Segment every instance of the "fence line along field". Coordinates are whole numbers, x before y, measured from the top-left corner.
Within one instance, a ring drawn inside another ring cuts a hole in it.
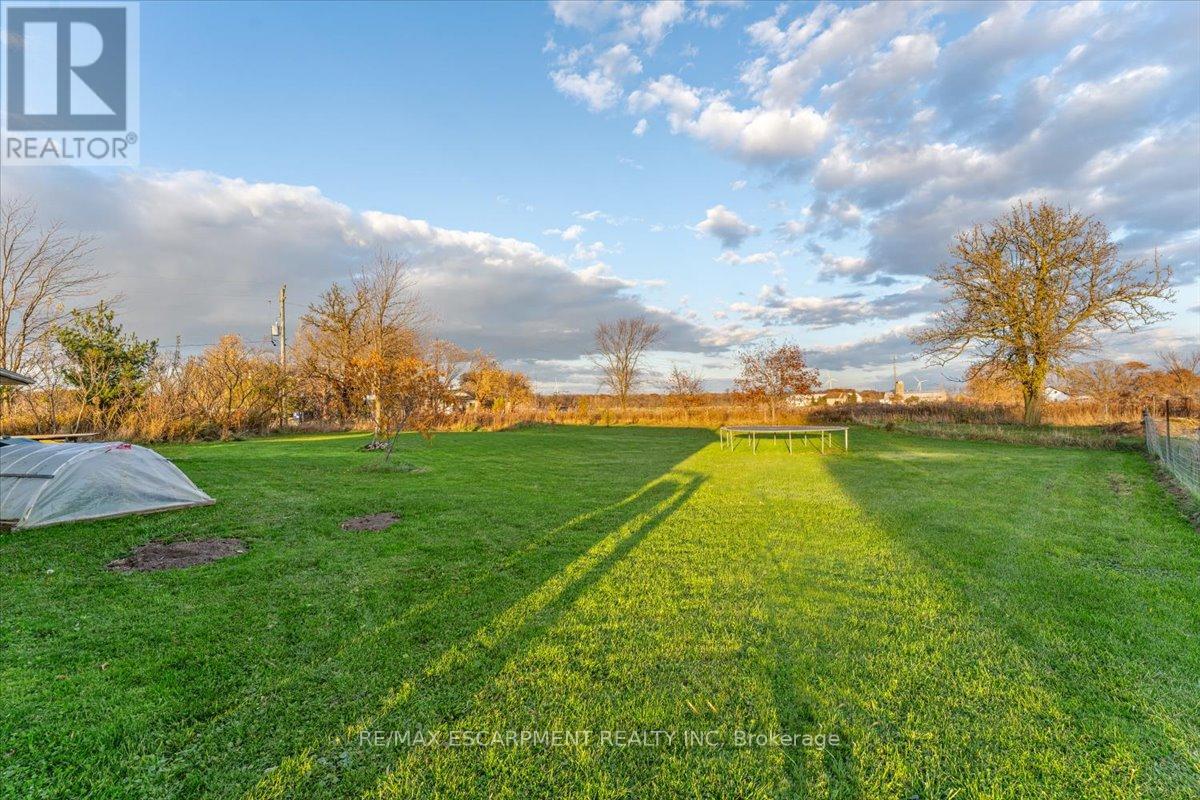
[[[1152,458],[1157,458],[1176,480],[1196,497],[1200,499],[1200,425],[1195,418],[1173,416],[1170,404],[1165,404],[1163,416],[1157,418],[1148,408],[1144,414],[1143,423],[1146,449]]]
[[[637,796],[675,796],[701,786],[706,796],[1191,798],[1200,794],[1200,646],[1193,627],[1200,611],[1200,538],[1173,506],[1142,454],[943,440],[858,428],[849,454],[788,453],[783,442],[722,451],[715,435],[702,429],[554,427],[402,438],[387,470],[362,435],[320,435],[161,447],[218,504],[180,512],[8,533],[0,538],[3,796],[251,797],[606,796],[617,786]],[[228,558],[186,569],[151,571],[105,569],[151,540],[237,540]],[[469,747],[431,746],[426,734],[594,731],[590,744]],[[677,738],[633,747],[612,732],[670,732]],[[381,516],[382,526],[345,525]]]

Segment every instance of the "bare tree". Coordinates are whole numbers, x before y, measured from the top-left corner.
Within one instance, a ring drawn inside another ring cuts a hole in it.
[[[698,403],[703,392],[703,382],[701,376],[695,371],[684,369],[676,364],[672,364],[672,368],[665,382],[665,387],[670,403],[683,409],[686,416],[690,413],[690,409]]]
[[[379,440],[387,436],[385,412],[389,394],[410,383],[400,380],[389,381],[389,375],[399,360],[416,357],[419,347],[419,327],[426,321],[407,262],[391,253],[379,251],[370,267],[355,279],[355,289],[359,304],[363,307],[364,336],[366,352],[361,360],[367,379],[367,387],[372,399],[374,439]]]
[[[969,351],[980,359],[971,370],[999,369],[1011,376],[1021,388],[1026,424],[1040,424],[1047,377],[1076,355],[1094,347],[1100,331],[1133,330],[1167,316],[1153,305],[1156,299],[1170,298],[1171,269],[1155,260],[1150,270],[1143,260],[1119,260],[1118,245],[1111,241],[1107,228],[1097,219],[1043,202],[1017,204],[1003,217],[959,234],[951,248],[953,263],[940,266],[932,277],[948,291],[949,301],[926,329],[913,337],[933,363],[944,364]]]
[[[1130,362],[1120,363],[1108,360],[1097,360],[1070,366],[1060,371],[1059,382],[1066,394],[1078,399],[1089,398],[1103,406],[1106,417],[1111,415],[1111,407],[1136,396],[1140,377],[1149,366],[1140,362]]]
[[[595,351],[592,356],[593,361],[602,373],[602,386],[608,389],[617,397],[622,409],[626,407],[629,394],[637,387],[642,377],[640,362],[645,352],[658,341],[661,335],[661,325],[641,317],[620,319],[614,322],[600,323],[595,332]]]
[[[428,345],[426,359],[440,388],[443,395],[450,398],[459,387],[463,376],[474,358],[473,354],[447,340],[435,339]]]
[[[327,407],[332,402],[338,418],[344,423],[354,415],[356,406],[356,393],[358,386],[357,359],[362,347],[362,318],[365,312],[358,296],[347,292],[339,284],[334,284],[302,315],[296,350],[302,380],[314,382],[324,396],[323,404]]]
[[[1200,349],[1189,351],[1179,351],[1171,349],[1157,354],[1163,365],[1163,372],[1161,382],[1165,393],[1181,397],[1188,397],[1200,394]]]
[[[53,329],[69,316],[69,300],[91,294],[105,275],[88,267],[93,239],[64,232],[61,222],[53,222],[43,227],[38,226],[36,207],[26,198],[4,203],[0,210],[0,366],[20,373],[30,352],[48,340]],[[8,412],[8,393],[0,391],[4,412]]]
[[[777,406],[790,396],[809,393],[818,385],[819,377],[818,370],[808,367],[802,348],[794,344],[767,342],[739,353],[740,373],[734,384],[736,390],[754,399],[764,402],[768,405],[771,421],[775,422]]]

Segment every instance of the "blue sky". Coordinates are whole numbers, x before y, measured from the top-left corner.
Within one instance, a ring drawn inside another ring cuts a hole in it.
[[[1200,14],[1198,4],[1012,4],[462,3],[162,3],[141,6],[141,167],[132,170],[11,168],[4,172],[5,195],[31,194],[44,213],[98,237],[100,260],[133,328],[142,334],[202,345],[228,329],[261,340],[273,314],[267,303],[284,280],[296,310],[380,246],[408,255],[441,334],[494,351],[550,388],[595,388],[585,356],[594,323],[618,314],[645,313],[663,321],[667,334],[654,368],[678,361],[699,365],[715,389],[727,385],[736,346],[770,336],[799,341],[834,382],[878,387],[889,381],[893,355],[911,377],[955,378],[960,370],[925,370],[906,338],[940,300],[926,276],[942,257],[953,231],[997,215],[1016,198],[1044,197],[1095,213],[1122,237],[1131,257],[1159,249],[1178,269],[1174,320],[1142,334],[1111,337],[1108,355],[1151,358],[1155,349],[1198,343],[1200,205]]]

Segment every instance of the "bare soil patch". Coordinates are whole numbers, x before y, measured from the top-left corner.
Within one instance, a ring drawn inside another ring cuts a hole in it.
[[[342,529],[348,531],[381,531],[399,522],[401,515],[391,512],[382,512],[375,514],[346,519],[341,524]]]
[[[428,472],[428,468],[405,462],[388,462],[386,463],[380,463],[364,465],[357,468],[359,472],[370,473],[393,473],[422,474]]]
[[[121,572],[140,571],[152,571],[183,568],[205,563],[248,552],[245,544],[239,539],[204,539],[204,540],[169,542],[150,542],[135,549],[129,556],[110,562],[107,566],[108,570]]]

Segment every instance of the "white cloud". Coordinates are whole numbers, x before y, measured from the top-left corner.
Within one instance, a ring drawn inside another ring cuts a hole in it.
[[[636,4],[636,13],[630,14],[623,26],[623,32],[630,37],[635,37],[643,41],[652,48],[658,45],[672,27],[684,18],[685,6],[683,0],[654,0],[654,2]]]
[[[913,344],[911,337],[920,329],[916,326],[903,326],[882,334],[840,344],[813,348],[808,353],[810,365],[822,370],[832,370],[859,369],[882,366],[891,367],[893,357],[902,362],[910,362],[920,357],[920,348]]]
[[[826,253],[821,256],[822,268],[818,276],[827,281],[839,277],[860,280],[865,278],[876,271],[866,258],[851,256],[836,256]]]
[[[771,162],[803,158],[813,154],[824,139],[829,129],[827,121],[821,114],[810,108],[788,109],[765,109],[757,107],[737,110],[724,100],[714,100],[707,105],[695,120],[689,121],[684,128],[689,134],[712,145],[717,149],[751,162]]]
[[[557,21],[565,25],[590,30],[594,30],[606,24],[619,15],[621,4],[610,2],[606,0],[552,0],[550,7]]]
[[[585,228],[577,224],[573,224],[563,229],[553,228],[544,230],[542,234],[550,236],[556,236],[560,238],[564,241],[577,241],[585,230]]]
[[[792,296],[779,284],[763,286],[755,303],[739,302],[729,307],[747,320],[755,321],[768,326],[791,325],[820,329],[875,320],[897,320],[931,311],[935,308],[941,297],[940,289],[931,281],[917,287],[872,298],[858,292],[829,297],[825,296]]]
[[[675,25],[684,20],[686,8],[683,0],[655,0],[651,2],[617,2],[613,0],[552,0],[550,6],[557,22],[566,26],[594,32],[615,25],[613,35],[627,42],[638,42],[651,49],[655,48]]]
[[[598,112],[613,107],[621,98],[621,90],[616,81],[605,75],[599,70],[593,70],[584,75],[566,70],[557,70],[551,73],[551,78],[556,89],[565,95],[584,102],[592,112]]]
[[[933,72],[940,47],[935,36],[929,33],[899,35],[892,40],[888,50],[876,53],[870,62],[852,70],[845,78],[821,88],[821,96],[832,104],[831,113],[835,118],[877,119],[883,116],[883,106],[899,99],[891,96],[911,87],[912,82],[929,75]]]
[[[735,191],[739,191],[745,188],[748,184],[747,180],[739,179],[731,182],[730,186],[731,190]]]
[[[585,244],[581,242],[576,242],[571,256],[571,260],[576,261],[596,260],[601,254],[612,251],[601,241],[597,241],[590,244]]]
[[[636,123],[632,131],[633,135],[640,137],[644,135],[648,127],[647,119],[643,118]]]
[[[185,342],[209,343],[225,332],[237,332],[251,342],[262,342],[270,327],[266,304],[282,283],[287,283],[293,326],[306,305],[333,281],[345,281],[381,247],[408,259],[423,301],[435,316],[435,332],[469,348],[481,347],[503,358],[574,358],[589,351],[593,326],[600,320],[643,313],[662,323],[665,331],[664,350],[700,351],[712,333],[676,316],[651,309],[628,291],[631,283],[596,270],[581,276],[530,242],[480,232],[442,228],[420,219],[378,211],[357,212],[322,195],[315,187],[250,182],[201,172],[128,172],[106,177],[80,170],[24,170],[5,178],[5,197],[31,196],[44,218],[61,220],[68,229],[97,236],[95,267],[111,274],[103,292],[123,295],[122,321],[141,336],[170,341],[179,333]]]
[[[685,134],[744,161],[762,163],[803,158],[813,154],[829,132],[828,122],[821,114],[810,108],[784,109],[769,109],[754,107],[738,110],[722,97],[704,99],[702,91],[689,86],[676,76],[666,75],[650,81],[629,94],[629,109],[640,113],[659,108],[663,109],[672,132]]]
[[[743,221],[736,213],[719,204],[708,209],[705,218],[694,226],[697,231],[717,238],[725,249],[737,249],[745,239],[760,233],[760,229]]]
[[[719,255],[716,260],[733,266],[754,265],[772,264],[778,262],[778,255],[772,251],[765,251],[749,254],[742,256],[730,250],[726,250]]]
[[[628,104],[631,111],[639,113],[662,107],[666,111],[668,121],[673,131],[677,132],[685,128],[687,123],[701,107],[701,100],[698,93],[675,75],[665,75],[648,82],[640,88],[629,93]]]
[[[1124,256],[1143,257],[1158,247],[1184,283],[1200,273],[1200,206],[1196,202],[1196,177],[1200,172],[1200,65],[1194,33],[1200,23],[1200,4],[1102,3],[1085,0],[1059,3],[897,3],[778,5],[744,27],[746,48],[727,75],[698,63],[685,81],[679,57],[646,58],[646,75],[624,87],[622,109],[637,119],[662,119],[668,131],[763,172],[762,186],[795,186],[809,206],[777,207],[783,218],[771,221],[779,238],[799,243],[785,254],[810,252],[816,278],[844,287],[841,298],[816,299],[812,315],[846,306],[859,315],[879,309],[854,288],[881,286],[928,272],[947,257],[947,247],[956,231],[996,216],[1017,200],[1042,198],[1095,214],[1118,234]],[[764,319],[801,319],[767,303]]]
[[[767,107],[787,108],[797,103],[826,69],[850,60],[858,60],[874,52],[876,43],[903,30],[922,9],[918,4],[902,3],[878,3],[831,12],[827,7],[817,6],[797,31],[806,39],[801,46],[796,42],[801,36],[784,35],[781,47],[774,48],[778,56],[796,55],[767,71],[765,85],[761,86],[760,97]],[[813,36],[814,29],[829,20],[827,25]]]
[[[786,241],[796,241],[807,235],[823,235],[839,239],[847,230],[858,228],[863,220],[862,210],[853,203],[843,199],[831,200],[824,195],[802,210],[802,219],[785,220],[774,228],[778,237]]]
[[[594,62],[604,75],[616,79],[641,73],[643,68],[640,60],[632,51],[629,46],[623,43],[619,43],[597,56]]]
[[[558,59],[560,67],[549,74],[557,91],[567,96],[584,102],[592,112],[599,112],[611,108],[623,97],[623,80],[640,73],[643,69],[641,61],[626,43],[619,43],[591,58],[592,68],[585,73],[580,67],[580,63],[591,51],[590,47],[573,50]]]

